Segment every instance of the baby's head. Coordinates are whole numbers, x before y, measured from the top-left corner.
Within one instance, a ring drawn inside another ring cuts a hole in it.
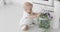
[[[31,13],[32,11],[33,4],[32,4],[29,2],[25,2],[24,4],[24,8],[26,12]]]

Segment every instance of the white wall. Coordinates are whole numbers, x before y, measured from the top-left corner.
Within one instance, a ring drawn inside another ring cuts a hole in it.
[[[23,4],[24,2],[28,2],[29,1],[29,2],[33,0],[31,0],[12,0],[13,3]]]
[[[52,0],[47,1],[39,0],[5,0],[7,4],[11,3],[18,4],[23,4],[25,2],[36,2],[43,3],[48,5],[52,5]],[[0,3],[3,3],[3,0],[0,0]]]
[[[52,4],[52,0],[47,1],[39,0],[8,0],[6,1],[11,1],[15,3],[19,3],[20,4],[28,1],[31,2],[38,2],[47,4],[51,5]]]
[[[54,3],[54,12],[55,16],[54,14],[54,20],[53,27],[54,29],[58,29],[59,27],[59,23],[60,11],[60,2],[56,1]]]

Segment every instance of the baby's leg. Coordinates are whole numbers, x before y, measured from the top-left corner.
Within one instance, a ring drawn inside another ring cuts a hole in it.
[[[34,24],[32,19],[28,18],[24,18],[20,23],[20,27],[23,28],[21,30],[25,32],[29,31],[29,30],[32,25],[33,24]]]
[[[26,26],[23,26],[23,31],[28,31],[29,29],[28,25],[24,25]]]
[[[29,26],[24,24],[20,26],[22,32],[27,32],[29,30]]]

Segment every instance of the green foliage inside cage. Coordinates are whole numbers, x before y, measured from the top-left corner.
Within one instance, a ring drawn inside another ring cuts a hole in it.
[[[39,26],[40,28],[49,29],[50,27],[50,21],[48,20],[40,20]]]
[[[39,18],[39,28],[48,29],[50,28],[50,18],[49,20],[48,15],[44,14],[41,14]]]

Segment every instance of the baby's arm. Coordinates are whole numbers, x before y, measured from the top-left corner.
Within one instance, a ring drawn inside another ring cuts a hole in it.
[[[28,17],[31,18],[35,18],[40,16],[42,14],[40,13],[34,13],[30,16]]]

